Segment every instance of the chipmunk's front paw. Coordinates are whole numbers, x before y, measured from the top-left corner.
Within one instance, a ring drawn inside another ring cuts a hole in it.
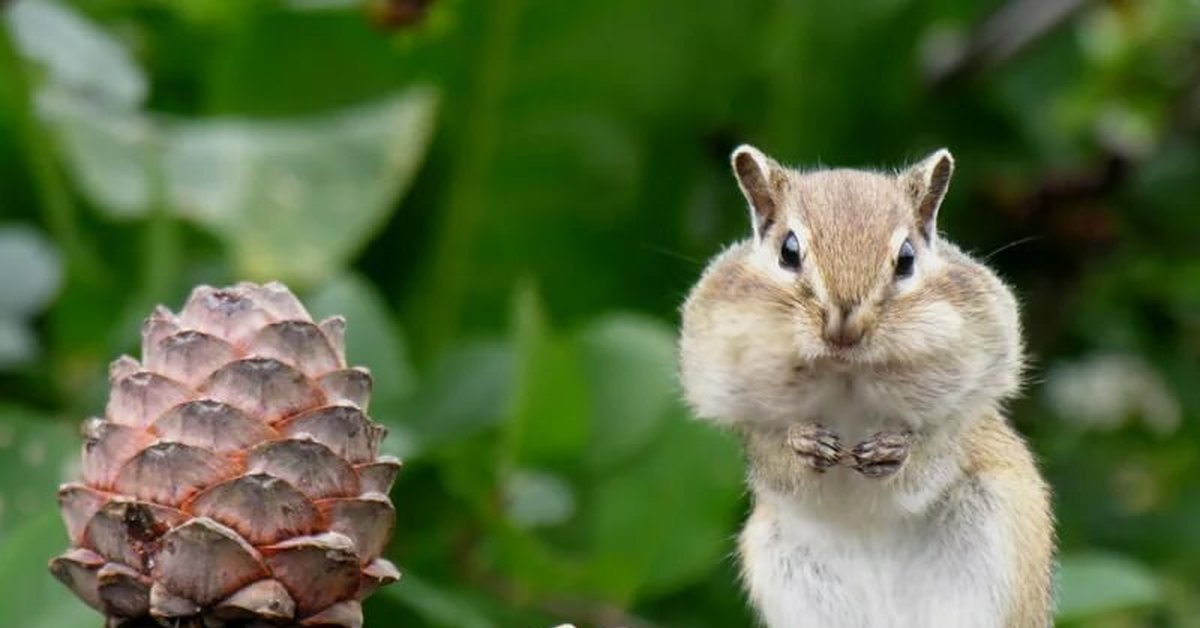
[[[850,453],[853,459],[853,467],[865,476],[872,478],[886,478],[898,472],[908,458],[911,440],[910,434],[903,432],[880,432],[855,446]]]
[[[840,463],[845,455],[842,449],[840,439],[836,434],[816,423],[791,424],[787,433],[787,445],[797,453],[802,461],[819,472],[823,472],[829,468]]]

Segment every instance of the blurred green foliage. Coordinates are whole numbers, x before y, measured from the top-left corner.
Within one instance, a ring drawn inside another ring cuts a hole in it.
[[[302,291],[314,314],[346,313],[350,356],[377,374],[374,414],[392,430],[387,446],[408,463],[393,493],[401,521],[389,554],[407,575],[368,602],[368,626],[547,626],[560,620],[599,626],[738,626],[752,623],[736,583],[732,539],[746,507],[738,445],[717,429],[689,420],[674,382],[674,311],[707,257],[748,230],[725,160],[733,144],[749,140],[790,163],[895,166],[946,144],[961,164],[943,213],[943,228],[1010,278],[1022,298],[1034,367],[1027,395],[1012,408],[1054,484],[1061,542],[1060,623],[1074,627],[1200,626],[1200,200],[1200,5],[1194,1],[744,0],[369,0],[18,0],[3,9],[0,56],[0,609],[29,626],[88,626],[97,619],[47,575],[44,562],[66,543],[52,497],[55,484],[74,472],[78,421],[103,407],[106,361],[136,348],[139,321],[156,302],[178,307],[193,284],[280,279]]]

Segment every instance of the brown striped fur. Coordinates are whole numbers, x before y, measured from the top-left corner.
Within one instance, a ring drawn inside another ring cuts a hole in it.
[[[1007,625],[1012,628],[1043,627],[1049,622],[1048,612],[1053,606],[1052,568],[1055,550],[1049,486],[1041,478],[1030,450],[1021,437],[999,416],[989,416],[965,433],[966,453],[966,474],[978,478],[1000,497],[998,505],[1009,528],[1009,533],[1016,548],[1016,586]]]

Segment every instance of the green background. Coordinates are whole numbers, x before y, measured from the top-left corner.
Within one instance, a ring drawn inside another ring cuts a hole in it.
[[[1030,439],[1054,488],[1060,540],[1059,617],[1065,627],[1200,627],[1200,4],[1194,1],[795,0],[280,0],[17,0],[3,8],[0,32],[0,605],[6,621],[47,628],[99,625],[98,619],[46,573],[45,562],[67,544],[53,498],[55,485],[75,472],[79,421],[104,407],[107,361],[136,349],[140,321],[157,302],[177,309],[193,284],[282,279],[299,292],[314,314],[347,314],[350,358],[376,373],[375,417],[391,429],[387,448],[407,461],[393,494],[400,521],[388,554],[406,574],[367,603],[367,626],[705,626],[750,626],[732,558],[733,538],[747,507],[739,448],[727,434],[688,418],[675,383],[673,347],[678,305],[708,257],[749,230],[727,162],[732,146],[749,140],[787,163],[893,168],[948,145],[959,162],[940,226],[1010,279],[1022,301],[1033,366],[1026,395],[1013,406],[1013,422]]]

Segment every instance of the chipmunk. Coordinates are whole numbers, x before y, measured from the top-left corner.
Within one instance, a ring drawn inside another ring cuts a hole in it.
[[[715,256],[683,305],[680,345],[681,378],[686,397],[697,416],[733,427],[743,437],[755,507],[738,540],[742,575],[752,603],[768,627],[938,628],[1043,627],[1051,624],[1054,535],[1048,490],[1025,443],[1005,421],[1002,403],[1019,389],[1023,352],[1017,304],[1010,290],[992,271],[940,236],[935,222],[954,167],[952,155],[944,148],[897,174],[844,169],[801,171],[785,168],[755,148],[743,145],[732,153],[733,172],[750,207],[753,235]]]

